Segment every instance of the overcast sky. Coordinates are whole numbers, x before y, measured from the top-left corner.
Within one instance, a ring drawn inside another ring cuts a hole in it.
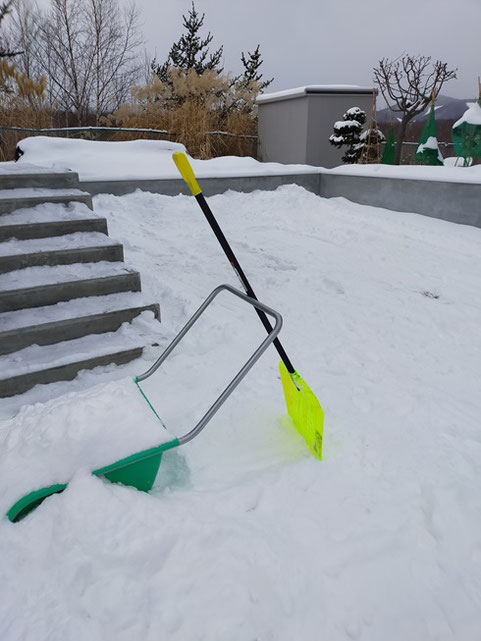
[[[481,0],[347,0],[197,0],[195,4],[199,13],[205,13],[204,34],[210,31],[214,37],[211,49],[224,45],[224,69],[233,73],[241,72],[240,52],[252,51],[259,42],[264,61],[263,68],[265,76],[276,78],[267,91],[276,91],[309,84],[353,84],[373,86],[372,68],[381,57],[395,57],[404,52],[428,55],[447,62],[450,68],[458,68],[458,79],[450,81],[441,92],[459,98],[477,98],[477,78],[481,73]],[[182,13],[187,14],[191,4],[190,0],[137,0],[141,15],[146,46],[150,54],[156,54],[160,62],[164,60],[172,44],[182,33]]]

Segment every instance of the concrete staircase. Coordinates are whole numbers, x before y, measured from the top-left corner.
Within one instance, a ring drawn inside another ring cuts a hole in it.
[[[80,370],[113,363],[122,364],[138,357],[157,331],[160,314],[158,305],[147,302],[141,293],[140,274],[124,265],[122,245],[109,238],[106,220],[93,214],[91,195],[78,189],[78,175],[72,172],[49,173],[31,168],[25,173],[16,173],[9,166],[9,171],[0,172],[0,398],[22,393],[37,384],[73,379]]]

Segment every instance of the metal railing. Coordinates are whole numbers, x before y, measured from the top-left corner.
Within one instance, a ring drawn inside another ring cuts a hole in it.
[[[171,136],[176,136],[176,132],[170,132],[166,130],[162,130],[146,128],[131,128],[109,127],[88,126],[82,127],[46,128],[37,129],[11,126],[10,126],[0,126],[0,131],[10,131],[23,133],[46,134],[54,134],[58,133],[67,134],[71,133],[76,134],[88,133],[95,134],[101,134],[106,132],[111,133],[128,133],[164,135]],[[215,135],[245,139],[258,140],[258,136],[254,135],[239,134],[217,130],[204,132],[204,135]]]

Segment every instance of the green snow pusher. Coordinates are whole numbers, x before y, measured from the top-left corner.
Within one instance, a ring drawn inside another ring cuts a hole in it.
[[[142,491],[151,490],[156,478],[164,452],[188,443],[199,434],[265,351],[276,338],[282,326],[282,318],[279,313],[261,302],[250,297],[227,284],[223,284],[217,287],[206,299],[177,335],[162,353],[149,370],[131,381],[145,401],[145,412],[153,412],[159,420],[159,429],[166,429],[157,412],[141,388],[140,383],[154,374],[220,292],[228,292],[251,305],[257,310],[274,318],[274,325],[269,333],[199,421],[189,432],[182,436],[165,442],[165,439],[159,438],[160,445],[141,451],[92,471],[93,475],[107,478],[111,482],[132,486]],[[59,493],[66,489],[68,482],[60,482],[31,492],[19,499],[7,512],[8,519],[13,522],[19,521],[51,495]]]

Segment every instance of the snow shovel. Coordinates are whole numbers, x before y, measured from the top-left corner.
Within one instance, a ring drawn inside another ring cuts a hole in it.
[[[145,413],[153,412],[159,421],[159,437],[156,445],[150,448],[131,455],[92,471],[93,476],[102,476],[114,483],[120,483],[147,492],[152,489],[164,452],[185,444],[195,438],[203,429],[265,351],[276,338],[282,326],[282,317],[278,312],[227,284],[223,284],[217,287],[206,299],[177,335],[162,353],[149,370],[132,381],[143,398]],[[265,338],[196,425],[188,432],[179,438],[171,437],[165,431],[165,426],[139,384],[154,374],[211,303],[217,295],[225,291],[231,293],[263,313],[271,316],[274,320],[274,325]],[[23,518],[49,496],[63,492],[67,487],[68,483],[61,482],[33,491],[20,498],[7,512],[7,518],[14,523]],[[138,422],[142,423],[142,416],[138,416]]]
[[[311,390],[293,366],[278,338],[273,341],[281,360],[279,366],[281,379],[288,413],[295,427],[304,439],[312,452],[318,459],[322,459],[322,448],[324,413],[318,400]],[[187,157],[184,153],[174,152],[173,159],[181,175],[198,203],[232,267],[241,282],[248,297],[258,300],[243,270],[212,212],[198,184],[191,166]],[[268,333],[273,329],[265,313],[260,308],[255,310]]]

